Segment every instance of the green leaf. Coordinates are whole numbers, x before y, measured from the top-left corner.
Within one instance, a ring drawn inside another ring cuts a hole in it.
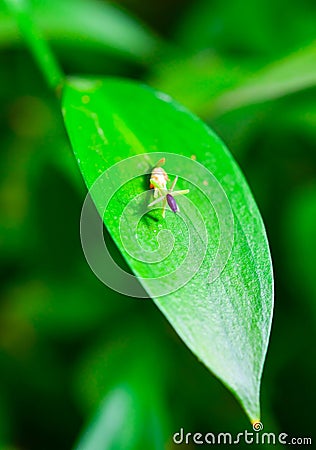
[[[316,46],[314,43],[309,46],[291,53],[286,57],[269,64],[247,79],[240,86],[224,93],[215,101],[215,105],[210,106],[219,114],[242,107],[273,100],[284,97],[290,94],[296,93],[315,86],[316,82],[316,67],[315,54]]]
[[[31,3],[33,17],[46,38],[61,46],[91,47],[116,54],[131,60],[142,61],[152,54],[157,44],[156,38],[137,21],[113,5],[105,2],[78,0],[72,0],[65,2],[61,0],[55,0],[54,2],[34,0]],[[18,29],[13,19],[8,15],[0,10],[0,46],[15,43],[19,37]]]
[[[257,420],[260,416],[259,396],[261,376],[269,337],[272,313],[273,294],[271,262],[264,226],[255,202],[242,174],[225,146],[205,124],[167,96],[144,86],[121,80],[97,80],[69,79],[63,91],[63,113],[69,136],[83,176],[106,226],[126,260],[146,290],[190,349],[238,398],[251,420]],[[159,209],[150,210],[146,207],[152,199],[148,177],[143,173],[150,172],[160,157],[166,157],[165,168],[171,178],[180,174],[179,189],[190,189],[188,196],[178,197],[181,213],[177,215],[168,210],[165,221]],[[123,274],[113,271],[111,278],[118,288],[127,289]],[[110,269],[105,265],[100,268],[99,277],[106,276]],[[98,252],[100,242],[96,242],[89,257]],[[111,198],[104,214],[104,205]]]
[[[130,389],[123,385],[110,392],[102,404],[76,446],[76,450],[97,450],[102,448],[111,449],[123,448],[126,449],[136,449],[135,440],[135,422],[140,421],[137,416],[137,409],[138,403]]]
[[[187,55],[176,58],[172,55],[172,60],[165,58],[157,67],[151,78],[150,83],[162,90],[169,93],[175,97],[189,108],[201,114],[210,115],[210,104],[223,93],[243,83],[249,74],[249,70],[247,71],[232,61],[225,60],[213,52],[206,51],[193,55]]]
[[[241,64],[229,59],[225,59],[213,53],[205,52],[193,56],[189,58],[184,58],[161,64],[151,82],[191,108],[200,115],[207,118],[219,117],[226,113],[237,109],[272,101],[315,87],[316,83],[316,65],[315,56],[316,46],[315,43],[290,53],[286,57],[272,61],[264,65],[246,62]]]
[[[165,380],[165,358],[163,344],[158,341],[152,330],[148,330],[144,324],[136,319],[132,322],[125,321],[123,330],[116,329],[113,333],[107,331],[106,338],[88,351],[76,369],[76,384],[78,391],[77,396],[81,398],[82,408],[85,413],[92,408],[96,409],[80,437],[76,446],[76,450],[122,449],[131,450],[142,448],[147,448],[159,450],[164,448],[163,444],[170,434],[167,410],[161,392],[166,393]],[[92,378],[94,382],[92,386],[89,382]]]
[[[315,26],[314,22],[315,12],[315,3],[308,0],[304,0],[300,3],[283,0],[259,0],[255,2],[240,0],[232,2],[224,2],[220,0],[197,0],[190,3],[188,8],[181,16],[181,20],[175,33],[178,40],[188,48],[194,50],[210,48],[220,53],[237,57],[238,61],[247,58],[257,58],[280,54],[289,51],[294,47],[309,42],[315,38]],[[281,15],[283,19],[281,28],[278,19]]]
[[[314,181],[301,187],[296,189],[288,201],[288,203],[283,221],[283,243],[286,256],[286,265],[293,280],[293,284],[297,289],[298,294],[301,298],[301,303],[305,300],[313,316],[316,317],[316,306],[315,302],[316,294],[315,276],[316,258],[315,228],[316,218],[316,185]]]

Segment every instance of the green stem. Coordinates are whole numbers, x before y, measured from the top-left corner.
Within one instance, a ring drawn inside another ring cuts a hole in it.
[[[39,30],[31,19],[31,12],[29,10],[27,1],[21,0],[5,0],[12,14],[15,18],[22,36],[30,50],[44,77],[49,87],[54,90],[58,96],[63,85],[64,75],[57,62],[54,56]]]

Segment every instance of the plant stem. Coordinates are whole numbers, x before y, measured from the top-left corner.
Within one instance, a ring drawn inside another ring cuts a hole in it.
[[[32,20],[31,15],[31,11],[29,10],[27,1],[21,0],[5,0],[12,14],[15,18],[21,34],[40,69],[49,87],[58,95],[63,84],[64,75],[50,49],[36,25]]]

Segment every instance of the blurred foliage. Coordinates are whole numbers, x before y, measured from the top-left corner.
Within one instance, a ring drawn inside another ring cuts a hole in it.
[[[257,0],[253,2],[242,0],[227,1],[215,0],[211,1],[205,0],[200,0],[191,4],[184,13],[182,18],[175,27],[174,35],[187,49],[196,51],[211,48],[223,56],[229,58],[233,58],[242,63],[252,60],[267,60],[287,52],[291,52],[299,46],[308,44],[315,39],[315,32],[314,19],[316,12],[316,4],[311,0],[293,1],[289,4],[286,0]]]
[[[158,44],[158,39],[143,26],[131,17],[109,3],[103,3],[93,0],[88,2],[84,0],[69,0],[65,2],[58,0],[51,2],[47,0],[32,0],[28,2],[31,9],[32,16],[42,31],[44,35],[66,59],[73,59],[79,61],[74,53],[78,48],[82,51],[92,52],[95,59],[95,52],[100,51],[102,55],[105,51],[109,54],[116,55],[127,61],[131,60],[139,63],[151,57]],[[15,19],[4,8],[1,12],[0,46],[4,47],[13,46],[21,42]]]
[[[151,302],[124,298],[102,286],[91,272],[81,251],[79,235],[79,216],[85,190],[68,146],[57,103],[48,91],[34,63],[22,44],[18,45],[14,25],[1,3],[0,26],[0,99],[1,103],[0,228],[1,301],[0,306],[0,449],[69,449],[75,446],[83,426],[87,431],[81,437],[100,436],[99,420],[104,421],[112,437],[115,429],[121,431],[117,407],[126,415],[120,446],[108,448],[123,448],[125,438],[134,449],[174,448],[171,435],[182,427],[189,432],[240,431],[250,426],[232,396],[190,353]],[[109,5],[105,2],[64,2],[62,15],[55,10],[61,2],[40,2],[41,14],[40,22],[67,73],[77,72],[132,77],[164,90],[204,117],[230,147],[247,178],[264,218],[272,250],[276,282],[276,309],[271,341],[263,379],[263,420],[266,431],[283,431],[294,436],[310,436],[314,428],[313,416],[315,367],[314,342],[316,291],[314,277],[316,265],[315,236],[316,121],[314,76],[316,68],[314,58],[316,5],[313,1],[188,0],[181,2],[126,0]],[[251,83],[261,101],[238,103],[238,107],[216,112],[213,92],[225,99]],[[282,95],[271,95],[271,87],[281,87]],[[113,27],[110,33],[105,33],[110,16]],[[290,80],[302,80],[289,90]],[[307,54],[309,48],[312,54],[298,61],[298,56]]]

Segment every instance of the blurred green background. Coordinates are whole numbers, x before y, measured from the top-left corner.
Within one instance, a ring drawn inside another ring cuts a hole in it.
[[[80,246],[79,231],[80,210],[86,192],[66,137],[58,104],[46,86],[38,69],[20,39],[15,25],[4,5],[0,3],[0,109],[1,113],[0,190],[0,255],[1,277],[0,330],[0,450],[64,450],[76,447],[85,428],[91,431],[79,443],[80,450],[127,449],[175,449],[171,436],[182,427],[189,432],[238,432],[251,428],[236,399],[193,357],[152,302],[123,297],[109,290],[96,279],[86,263]],[[316,2],[307,0],[173,0],[123,0],[113,3],[86,1],[32,0],[33,15],[67,74],[87,74],[129,77],[151,85],[171,95],[204,119],[227,144],[246,176],[263,216],[271,246],[276,282],[276,298],[273,328],[262,383],[262,419],[266,431],[285,432],[292,436],[311,436],[314,428],[315,383],[316,257]]]

